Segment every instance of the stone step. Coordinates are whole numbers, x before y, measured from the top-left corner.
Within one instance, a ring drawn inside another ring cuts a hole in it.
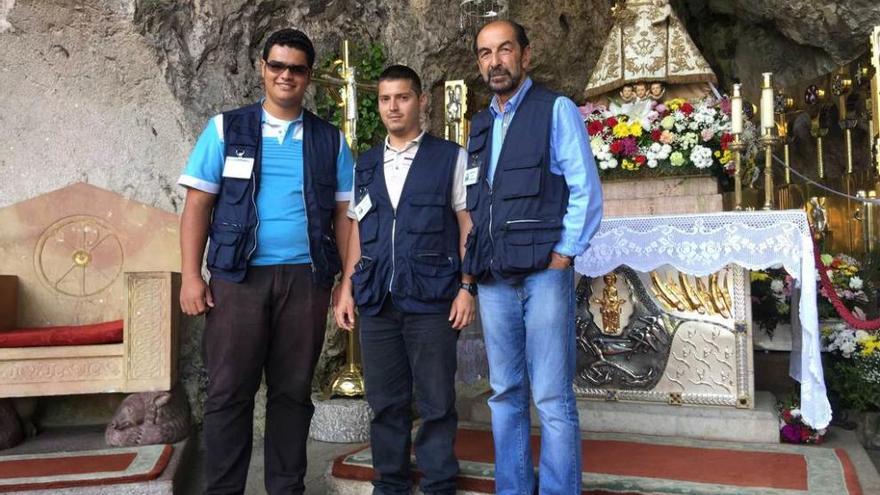
[[[697,176],[695,177],[668,177],[627,180],[607,180],[602,182],[603,196],[605,200],[626,200],[661,197],[714,195],[719,193],[718,180],[711,176]]]
[[[604,198],[603,213],[605,217],[637,216],[654,215],[683,214],[710,213],[723,211],[723,194],[711,194],[709,195],[661,196],[644,198],[612,199]]]
[[[715,407],[672,406],[663,404],[617,401],[602,401],[578,399],[577,406],[581,428],[585,432],[624,433],[697,439],[742,442],[779,443],[779,421],[775,407],[776,399],[770,392],[758,391],[755,395],[755,409],[742,409]],[[459,402],[459,420],[480,424],[491,424],[491,413],[487,402],[489,393],[465,402]],[[541,424],[533,404],[531,410],[532,427]]]

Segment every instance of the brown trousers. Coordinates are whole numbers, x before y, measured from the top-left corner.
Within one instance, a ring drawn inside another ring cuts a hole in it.
[[[251,452],[254,399],[265,370],[267,389],[265,437],[265,487],[269,495],[303,493],[306,468],[306,445],[311,418],[314,410],[310,395],[313,372],[323,344],[331,290],[313,286],[310,265],[251,266],[243,283],[232,283],[212,278],[210,285],[215,305],[207,314],[203,342],[204,357],[208,378],[203,430],[206,452],[206,494],[240,494],[244,492]]]

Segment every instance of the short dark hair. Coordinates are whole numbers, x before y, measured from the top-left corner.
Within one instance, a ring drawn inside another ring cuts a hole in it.
[[[404,65],[396,64],[386,67],[378,78],[378,82],[389,80],[408,80],[411,82],[411,86],[417,96],[421,96],[422,92],[422,86],[421,81],[417,73],[411,68]]]
[[[473,39],[473,47],[472,47],[474,54],[477,54],[477,39],[481,31],[488,25],[496,22],[505,23],[511,27],[514,30],[516,39],[521,49],[524,49],[530,45],[530,42],[523,26],[515,21],[507,19],[500,19],[500,20],[489,22],[478,30]]]
[[[315,59],[315,50],[313,44],[306,34],[301,31],[290,28],[285,28],[271,34],[264,44],[262,55],[263,60],[267,61],[271,48],[276,45],[285,46],[298,49],[304,52],[307,57],[308,67],[313,68]]]

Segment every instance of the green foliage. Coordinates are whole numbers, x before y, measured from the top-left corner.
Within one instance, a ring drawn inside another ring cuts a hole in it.
[[[880,411],[880,383],[877,378],[880,373],[880,356],[875,354],[870,356],[855,355],[849,359],[838,356],[830,356],[825,375],[828,382],[828,388],[839,397],[842,408],[858,411]]]
[[[357,149],[352,151],[356,153],[364,152],[380,142],[384,135],[384,130],[378,112],[376,93],[358,90],[358,119],[356,132],[357,142]],[[367,45],[350,45],[350,63],[356,67],[356,74],[358,82],[375,82],[385,67],[386,58],[382,45],[378,43],[372,43]],[[316,110],[318,115],[328,120],[338,127],[342,129],[343,114],[342,109],[333,98],[327,87],[318,86],[316,101]],[[322,62],[319,67],[325,71],[329,70],[335,61],[341,57],[340,53],[335,53]]]

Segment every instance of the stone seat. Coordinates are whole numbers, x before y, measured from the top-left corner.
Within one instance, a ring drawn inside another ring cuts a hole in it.
[[[87,184],[79,183],[0,209],[0,387],[0,398],[104,393],[169,391],[176,381],[180,284],[177,216]]]

